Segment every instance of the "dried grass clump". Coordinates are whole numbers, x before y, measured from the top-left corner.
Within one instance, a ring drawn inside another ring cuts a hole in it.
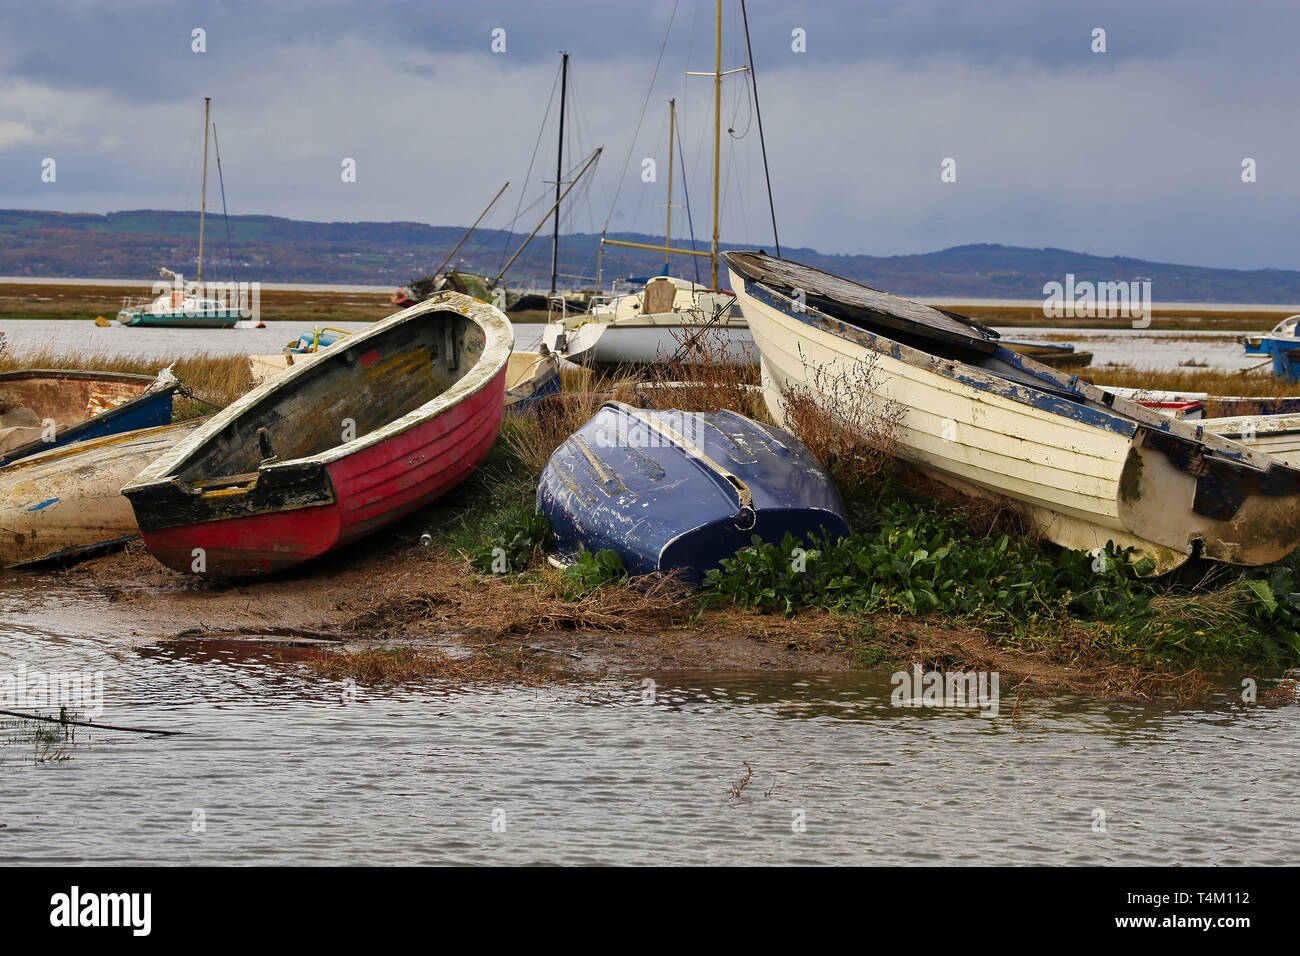
[[[418,652],[408,646],[370,649],[352,652],[323,652],[307,657],[305,662],[312,671],[324,676],[341,680],[349,679],[363,685],[388,685],[433,680],[473,683],[492,682],[528,683],[553,682],[564,679],[560,673],[534,667],[522,653],[499,655],[477,655],[465,657],[455,657],[433,650]]]
[[[673,355],[648,369],[646,380],[632,388],[631,399],[640,407],[710,413],[727,409],[751,417],[765,417],[756,355],[752,346],[743,346],[744,361],[740,364],[726,361],[727,337],[722,329],[704,326],[675,330],[674,336],[677,346]]]
[[[1087,377],[1106,386],[1139,389],[1148,391],[1203,392],[1216,396],[1285,397],[1296,395],[1295,385],[1272,374],[1270,366],[1263,370],[1245,374],[1217,369],[1182,367],[1175,369],[1156,369],[1125,365],[1089,368]],[[1207,404],[1206,417],[1234,414],[1232,410],[1218,407],[1219,403],[1212,400]]]
[[[851,497],[878,484],[891,472],[899,437],[906,414],[906,407],[881,395],[878,386],[877,355],[868,352],[866,359],[851,365],[810,367],[805,358],[803,383],[787,383],[782,390],[781,406],[785,425],[827,470],[843,495]]]
[[[534,416],[519,419],[509,430],[503,430],[502,437],[506,445],[531,473],[539,476],[555,450],[594,415],[599,408],[610,396],[592,392],[571,394],[562,393],[546,397],[536,403]]]
[[[418,632],[441,634],[462,630],[469,623],[478,635],[492,638],[558,630],[620,631],[638,628],[679,626],[689,621],[698,608],[693,593],[671,575],[654,574],[632,578],[624,583],[603,585],[571,601],[566,598],[571,582],[560,570],[548,567],[530,573],[525,582],[515,576],[474,574],[467,579],[467,562],[436,550],[388,574],[362,594],[345,599],[338,607],[351,615],[341,630],[361,636],[391,640]]]

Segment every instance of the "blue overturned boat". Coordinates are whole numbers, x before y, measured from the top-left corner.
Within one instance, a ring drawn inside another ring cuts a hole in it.
[[[799,539],[825,529],[833,538],[849,534],[843,501],[828,474],[797,439],[776,428],[762,425],[733,412],[699,413],[640,409],[610,401],[555,451],[544,470],[537,492],[537,509],[551,521],[557,555],[570,561],[581,551],[614,550],[631,574],[680,571],[684,580],[699,582],[704,572],[751,543],[752,536],[779,543],[787,532]]]
[[[171,423],[174,395],[181,385],[169,372],[156,377],[126,373],[54,369],[37,369],[0,372],[0,467],[35,454],[78,442]]]

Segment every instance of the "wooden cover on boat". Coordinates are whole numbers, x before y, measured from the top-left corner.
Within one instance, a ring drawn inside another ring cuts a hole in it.
[[[672,312],[677,290],[675,285],[668,277],[657,277],[650,280],[645,287],[643,309],[643,314],[660,314]]]
[[[851,323],[891,329],[935,340],[948,342],[985,352],[993,352],[997,346],[998,333],[958,315],[871,288],[848,279],[761,252],[727,252],[722,258],[746,278],[793,297],[795,292],[802,292],[806,305]]]

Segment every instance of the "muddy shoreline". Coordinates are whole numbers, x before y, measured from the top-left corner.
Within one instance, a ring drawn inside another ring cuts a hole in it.
[[[286,648],[285,662],[301,661],[307,655],[363,655],[378,649],[409,649],[422,656],[483,664],[468,678],[498,681],[625,678],[668,672],[754,672],[823,673],[868,668],[887,672],[912,665],[998,670],[1005,688],[1029,693],[1075,692],[1108,697],[1184,696],[1103,668],[1063,665],[1040,654],[1009,651],[978,629],[885,614],[867,622],[869,637],[861,635],[862,623],[810,608],[791,618],[730,606],[701,612],[693,594],[676,590],[648,598],[631,587],[606,587],[572,602],[540,583],[477,575],[460,556],[417,544],[413,535],[383,533],[293,571],[264,580],[213,582],[174,572],[158,564],[139,544],[50,573],[61,585],[97,597],[86,620],[60,615],[63,630],[82,629],[138,647],[176,640],[224,645],[268,645]]]

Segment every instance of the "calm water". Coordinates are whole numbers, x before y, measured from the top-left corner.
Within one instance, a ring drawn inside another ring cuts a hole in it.
[[[32,745],[4,731],[0,752],[0,862],[195,863],[1166,863],[1293,863],[1300,755],[1295,708],[1236,710],[1227,700],[1192,711],[1064,698],[1026,705],[1013,728],[1007,698],[1000,717],[890,707],[888,678],[878,675],[658,674],[656,701],[643,703],[639,678],[557,689],[431,687],[379,692],[361,688],[349,703],[343,683],[310,675],[287,651],[234,645],[100,635],[69,624],[93,618],[99,597],[51,579],[0,578],[0,671],[103,671],[106,722],[183,730],[177,738],[85,729],[62,747],[72,760],[36,764]],[[738,799],[729,795],[747,760],[755,777]],[[1096,808],[1106,812],[1106,833],[1092,830]]]
[[[0,320],[0,327],[13,349],[48,348],[71,351],[82,349],[162,358],[195,352],[219,354],[257,354],[276,353],[297,336],[312,329],[309,323],[273,322],[263,329],[138,329],[115,325],[104,329],[91,322],[58,320]],[[1171,369],[1190,359],[1230,371],[1259,363],[1259,358],[1245,356],[1235,333],[1006,328],[999,330],[1008,338],[1038,342],[1054,341],[1066,333],[1078,350],[1094,352],[1094,367],[1112,363]],[[516,349],[535,350],[541,339],[541,323],[515,325]],[[340,323],[336,326],[352,331],[365,325],[357,323]]]

